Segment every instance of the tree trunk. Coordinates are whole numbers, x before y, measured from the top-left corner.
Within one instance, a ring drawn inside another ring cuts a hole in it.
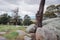
[[[39,10],[36,15],[36,19],[37,23],[36,22],[37,27],[42,27],[42,26],[43,14],[45,2],[45,0],[41,0],[41,1],[40,5]]]
[[[36,26],[34,27],[38,26],[36,27],[42,27],[42,26],[43,14],[45,2],[45,0],[41,0],[41,1],[40,5],[39,10],[36,15],[36,19],[37,23],[36,21]],[[32,33],[32,40],[36,40],[36,32],[37,28],[35,28],[34,33],[33,35]],[[40,40],[40,39],[39,38],[39,40]]]
[[[36,22],[37,27],[42,27],[42,26],[43,14],[45,2],[45,0],[41,0],[41,1],[40,5],[39,10],[36,15],[36,19],[37,23]],[[39,28],[36,28],[36,36],[35,39],[38,40],[43,40],[43,37],[38,33],[39,31],[37,29]]]

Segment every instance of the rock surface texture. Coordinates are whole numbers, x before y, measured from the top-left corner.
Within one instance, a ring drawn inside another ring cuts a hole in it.
[[[44,20],[43,23],[43,27],[41,28],[37,28],[37,29],[36,34],[36,39],[39,40],[60,40],[60,18],[51,18],[53,19]],[[32,29],[34,31],[36,28],[37,27],[33,27],[36,25],[31,25],[27,28],[27,32],[30,32]]]
[[[37,28],[36,35],[36,40],[57,40],[57,38],[56,34],[52,31],[51,31],[48,29],[41,28]]]

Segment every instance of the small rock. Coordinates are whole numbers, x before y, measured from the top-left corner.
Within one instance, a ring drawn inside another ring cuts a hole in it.
[[[25,32],[21,30],[17,30],[17,31],[21,37],[21,35],[26,35],[26,33]]]
[[[27,36],[24,36],[24,40],[31,40],[33,39]]]
[[[35,24],[31,24],[31,25],[27,27],[26,32],[29,33],[34,33],[36,29],[36,28]]]
[[[6,32],[0,32],[0,35],[6,34]]]

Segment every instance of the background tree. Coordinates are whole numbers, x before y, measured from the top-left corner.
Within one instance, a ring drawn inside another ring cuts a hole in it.
[[[51,18],[56,18],[58,16],[55,14],[58,10],[57,11],[58,7],[59,6],[51,5],[49,6],[48,6],[45,13],[44,14],[44,19]]]
[[[54,12],[59,12],[60,14],[60,5],[57,5],[56,7],[56,11]]]
[[[18,18],[18,14],[19,10],[17,7],[13,12],[14,12],[14,15],[15,25],[17,25]]]
[[[48,6],[46,11],[51,12],[55,11],[55,7],[56,9],[55,5],[52,5]]]
[[[57,17],[60,17],[60,5],[57,5],[56,8],[55,15],[56,13]]]
[[[25,14],[23,24],[25,25],[29,25],[33,23],[31,20],[30,16],[26,15]]]
[[[11,17],[6,13],[1,15],[0,16],[0,24],[7,24],[10,20]]]
[[[46,11],[44,15],[44,17],[49,18],[56,18],[57,16],[57,15],[53,13],[55,12],[50,12]]]
[[[13,16],[11,21],[12,21],[14,25],[22,25],[22,20],[20,15],[19,17],[19,8],[15,8],[17,9],[13,10]]]

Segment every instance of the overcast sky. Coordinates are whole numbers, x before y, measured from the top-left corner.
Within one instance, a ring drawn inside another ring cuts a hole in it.
[[[8,15],[12,15],[12,10],[13,10],[18,7],[19,7],[19,15],[23,17],[23,16],[27,14],[33,18],[34,18],[35,15],[38,10],[39,6],[41,0],[0,0],[0,14],[4,14],[2,13],[7,12],[10,14]],[[56,6],[56,4],[60,4],[60,0],[46,0],[46,3],[44,8],[46,8],[43,10],[47,10],[46,9],[47,6],[55,4]]]

